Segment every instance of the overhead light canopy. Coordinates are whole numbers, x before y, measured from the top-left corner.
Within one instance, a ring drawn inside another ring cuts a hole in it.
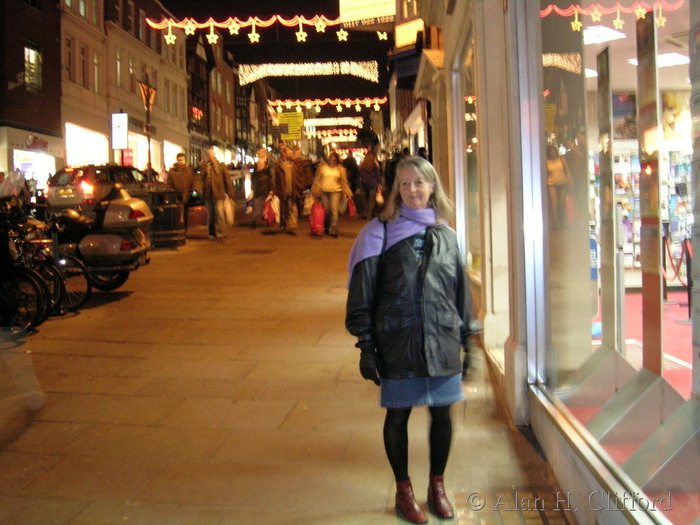
[[[583,37],[585,45],[599,44],[620,39],[626,38],[625,33],[602,25],[597,25],[593,26],[586,26],[583,30]]]
[[[668,53],[658,54],[656,62],[658,68],[669,67],[689,64],[690,61],[688,57],[679,53],[674,52]],[[627,60],[631,65],[636,66],[639,64],[636,58],[631,58]]]

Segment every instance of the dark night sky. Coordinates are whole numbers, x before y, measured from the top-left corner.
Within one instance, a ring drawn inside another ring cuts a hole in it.
[[[261,28],[257,30],[261,35],[260,43],[252,45],[247,37],[249,29],[242,30],[239,36],[226,36],[226,45],[238,63],[269,63],[357,60],[375,60],[379,61],[380,79],[378,84],[347,75],[334,77],[297,77],[293,78],[267,77],[268,84],[280,92],[282,98],[346,98],[385,96],[388,83],[388,67],[387,54],[391,44],[386,41],[379,41],[375,32],[351,31],[347,42],[338,42],[335,32],[338,28],[328,28],[325,33],[317,33],[313,27],[304,27],[308,35],[306,43],[298,43],[294,34],[299,28],[287,28],[278,23],[268,29]],[[299,14],[309,18],[319,13],[333,20],[339,16],[338,0],[303,0],[299,1],[261,0],[218,0],[159,0],[177,18],[193,17],[200,22],[212,16],[215,20],[224,20],[230,16],[244,19],[254,15],[265,20],[276,13],[287,19]]]

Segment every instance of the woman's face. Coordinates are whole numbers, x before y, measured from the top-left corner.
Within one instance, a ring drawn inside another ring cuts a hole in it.
[[[430,183],[412,167],[406,167],[397,174],[399,186],[399,191],[402,202],[405,206],[416,209],[426,209],[429,205],[429,199],[433,192],[433,185]]]

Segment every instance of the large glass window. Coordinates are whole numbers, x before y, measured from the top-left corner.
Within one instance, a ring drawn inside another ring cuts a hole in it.
[[[42,89],[42,59],[41,52],[35,47],[29,46],[25,46],[24,51],[24,81],[27,88],[38,91]]]
[[[679,1],[673,11],[654,12],[596,11],[597,4],[582,4],[576,13],[565,11],[570,2],[541,2],[544,123],[542,191],[544,201],[549,327],[544,369],[547,384],[613,459],[626,470],[645,461],[635,453],[691,394],[693,352],[686,265],[692,228],[691,131],[687,38],[690,2]],[[640,484],[645,491],[654,487]]]

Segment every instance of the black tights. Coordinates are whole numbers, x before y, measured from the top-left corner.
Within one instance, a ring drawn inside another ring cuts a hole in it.
[[[397,482],[409,480],[408,469],[408,433],[407,426],[411,411],[411,407],[398,409],[388,408],[383,429],[384,443],[387,456]],[[430,475],[441,476],[444,472],[451,444],[452,428],[450,410],[450,405],[444,406],[430,407],[431,421],[429,437],[430,451]]]

